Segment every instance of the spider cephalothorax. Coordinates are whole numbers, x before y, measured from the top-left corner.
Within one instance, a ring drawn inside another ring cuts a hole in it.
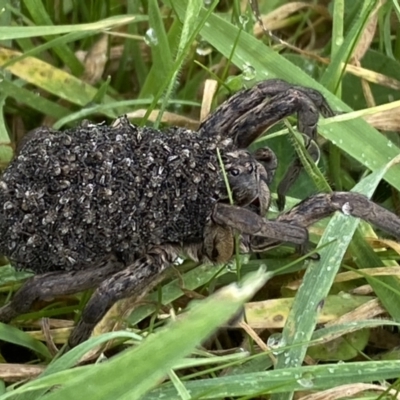
[[[138,297],[151,287],[162,272],[173,263],[182,252],[197,260],[228,262],[235,252],[234,234],[242,235],[241,249],[261,251],[283,241],[304,245],[308,239],[307,226],[337,210],[342,210],[378,225],[400,238],[400,219],[362,196],[348,193],[314,196],[272,222],[263,217],[270,204],[269,184],[273,178],[277,163],[274,153],[266,148],[250,153],[245,148],[274,123],[294,112],[298,113],[299,129],[311,139],[315,138],[319,110],[326,116],[333,115],[323,97],[314,90],[290,85],[280,80],[259,82],[254,88],[240,92],[223,104],[195,131],[172,127],[164,131],[134,126],[123,117],[112,125],[85,123],[78,127],[61,132],[41,127],[29,134],[0,180],[0,253],[6,255],[17,268],[33,270],[37,275],[26,282],[9,304],[0,309],[0,321],[7,321],[20,314],[28,311],[35,300],[96,288],[69,340],[70,346],[74,346],[87,338],[96,324],[116,301],[135,293]],[[289,168],[282,187],[286,188],[300,170],[296,163]],[[224,172],[230,185],[231,199],[228,194]],[[217,148],[224,165],[220,165]],[[389,219],[390,223],[380,223]]]

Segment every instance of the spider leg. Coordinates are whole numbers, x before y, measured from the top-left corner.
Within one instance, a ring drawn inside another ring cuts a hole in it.
[[[12,298],[11,302],[0,308],[0,321],[4,322],[8,322],[15,317],[30,311],[34,302],[38,300],[50,300],[56,296],[72,294],[96,287],[110,275],[123,268],[122,264],[113,259],[101,265],[90,269],[60,273],[60,271],[57,271],[35,276],[27,280]]]
[[[247,209],[227,204],[218,203],[215,207],[212,216],[213,222],[222,226],[230,227],[241,234],[255,236],[259,236],[302,245],[308,241],[308,233],[307,229],[301,226],[289,224],[291,223],[284,221],[270,221]]]
[[[133,264],[109,277],[103,281],[93,294],[83,311],[80,320],[70,336],[68,343],[69,347],[73,347],[86,340],[90,335],[94,328],[114,303],[133,294],[137,294],[138,300],[144,296],[150,289],[156,285],[161,278],[160,275],[165,269],[173,263],[177,256],[177,251],[171,246],[153,248],[148,254],[134,262]]]
[[[329,216],[335,212],[339,211],[347,215],[360,218],[372,224],[399,239],[400,239],[400,218],[395,214],[376,204],[363,195],[355,192],[335,192],[328,194],[320,194],[312,196],[301,202],[288,212],[280,215],[275,222],[285,222],[292,225],[305,228],[324,218]],[[278,240],[272,240],[253,237],[255,238],[248,238],[244,246],[247,249],[258,252],[265,251],[280,244]]]
[[[306,227],[330,215],[336,211],[339,211],[347,215],[360,218],[366,221],[399,239],[400,239],[400,218],[395,214],[382,207],[370,200],[364,195],[354,192],[334,192],[327,194],[319,194],[308,198],[300,203],[287,213],[283,214],[277,218],[277,221],[286,221],[301,226]]]
[[[248,133],[245,131],[237,135],[236,128],[237,119],[247,114],[247,119],[251,120],[251,116],[254,110],[268,99],[277,96],[273,101],[282,104],[282,99],[286,99],[294,93],[299,93],[299,96],[303,99],[307,98],[316,109],[320,111],[322,115],[326,117],[335,115],[325,98],[316,90],[300,86],[293,85],[283,80],[277,79],[271,79],[259,82],[251,88],[240,91],[231,97],[224,103],[200,125],[199,131],[204,136],[215,137],[223,132],[223,139],[239,137],[241,143],[240,147],[245,148],[251,143],[265,130],[283,118],[298,111],[299,106],[293,108],[282,116],[281,113],[272,115],[276,115],[274,122],[269,122],[263,123],[263,128],[256,124],[249,124],[253,125]]]

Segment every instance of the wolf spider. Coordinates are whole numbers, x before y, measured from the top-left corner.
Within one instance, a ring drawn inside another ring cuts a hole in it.
[[[338,210],[365,220],[400,238],[400,218],[357,193],[338,192],[313,196],[274,220],[268,220],[264,216],[270,205],[270,186],[277,164],[273,152],[267,148],[251,153],[245,149],[266,130],[280,120],[294,113],[298,115],[298,129],[311,140],[316,138],[319,113],[330,117],[333,113],[323,96],[317,91],[275,79],[261,82],[236,94],[224,103],[194,131],[178,128],[170,128],[163,131],[132,125],[123,116],[112,125],[84,123],[80,126],[60,132],[43,127],[29,133],[15,158],[5,171],[0,181],[0,250],[16,268],[33,271],[37,274],[28,280],[7,305],[0,308],[0,321],[7,322],[21,314],[29,311],[36,300],[47,300],[59,295],[73,294],[91,288],[95,289],[69,339],[69,347],[75,346],[88,338],[95,326],[115,302],[136,293],[138,299],[153,286],[162,273],[183,253],[197,261],[228,262],[235,252],[235,234],[241,235],[240,248],[247,251],[264,251],[277,243],[289,242],[303,247],[309,241],[306,227]],[[281,204],[287,189],[300,172],[300,162],[295,160],[278,188]],[[231,190],[234,204],[230,204],[216,149],[220,151]]]

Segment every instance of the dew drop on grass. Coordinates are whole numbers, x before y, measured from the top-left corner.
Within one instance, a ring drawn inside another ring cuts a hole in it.
[[[146,32],[144,38],[145,43],[150,46],[154,46],[158,45],[158,39],[155,31],[153,28],[149,28]]]
[[[243,73],[242,75],[244,80],[249,81],[255,78],[256,74],[256,71],[254,67],[249,64],[245,64],[243,67]]]
[[[314,376],[310,373],[305,373],[303,374],[302,374],[301,378],[297,379],[297,381],[302,387],[307,388],[312,388],[314,385],[314,381],[313,383]]]
[[[212,48],[208,42],[204,40],[200,40],[196,48],[196,53],[200,56],[206,56],[212,53]]]
[[[240,15],[239,17],[239,21],[240,25],[243,30],[246,30],[247,25],[249,21],[249,17],[246,15]]]
[[[271,348],[272,353],[276,355],[281,353],[285,350],[283,349],[286,345],[286,342],[283,337],[281,333],[275,333],[271,335],[270,335],[267,341],[267,346]]]
[[[211,6],[213,0],[204,0],[203,3],[204,3],[204,7],[208,8],[209,7]]]

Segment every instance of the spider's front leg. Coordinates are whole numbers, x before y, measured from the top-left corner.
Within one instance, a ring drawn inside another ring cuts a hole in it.
[[[247,209],[235,206],[224,204],[217,204],[213,213],[212,218],[215,223],[220,225],[230,227],[239,233],[269,238],[300,245],[306,243],[308,240],[308,233],[307,229],[299,225],[292,225],[285,221],[270,221]]]
[[[222,139],[232,139],[239,148],[246,148],[267,129],[282,119],[294,113],[299,113],[299,130],[310,136],[314,136],[319,112],[325,117],[334,116],[333,112],[326,100],[317,90],[291,84],[281,79],[271,79],[269,80],[261,81],[251,88],[239,91],[220,106],[200,125],[199,132],[204,136],[215,137],[219,135],[223,135]]]
[[[327,194],[320,194],[312,196],[301,202],[288,212],[280,215],[275,221],[282,222],[298,227],[306,228],[320,220],[333,214],[334,212],[339,211],[347,215],[360,218],[366,221],[399,239],[400,239],[400,218],[395,214],[373,202],[363,195],[355,192],[335,192]],[[281,243],[279,241],[255,237],[247,239],[250,241],[246,244],[250,250],[258,252],[265,251]]]
[[[293,223],[298,226],[307,227],[322,219],[331,215],[336,211],[339,211],[346,215],[360,218],[366,221],[399,239],[400,239],[400,218],[395,214],[391,212],[370,200],[364,195],[354,192],[335,192],[327,194],[320,194],[312,196],[303,201],[297,205],[291,210],[277,218],[277,221]]]
[[[129,297],[134,293],[137,294],[137,300],[139,300],[151,289],[158,283],[162,276],[162,272],[174,262],[178,255],[177,250],[172,246],[160,246],[154,248],[146,255],[136,261],[131,265],[109,277],[101,283],[93,294],[83,311],[81,318],[71,334],[68,341],[69,347],[73,347],[89,338],[91,333],[97,324],[111,307],[115,303],[119,300]]]
[[[203,245],[203,252],[210,261],[224,263],[230,261],[234,254],[235,248],[235,243],[234,236],[236,232],[246,238],[241,240],[246,242],[248,237],[258,237],[281,242],[288,242],[302,246],[308,243],[308,229],[285,222],[270,221],[254,212],[246,208],[218,203],[215,207],[210,220],[205,230]],[[242,250],[245,247],[241,246]]]
[[[260,82],[250,89],[244,90],[239,92],[224,103],[202,123],[199,130],[202,135],[214,137],[220,135],[222,139],[231,139],[238,148],[246,148],[264,132],[282,119],[296,113],[298,118],[298,130],[307,137],[306,147],[315,161],[319,152],[315,150],[314,140],[317,135],[317,125],[320,113],[326,118],[334,115],[325,98],[317,91],[313,89],[294,85],[279,79],[273,79]],[[285,195],[292,184],[297,178],[303,168],[300,160],[296,159],[289,168],[278,188],[278,207],[283,210],[285,202]]]

